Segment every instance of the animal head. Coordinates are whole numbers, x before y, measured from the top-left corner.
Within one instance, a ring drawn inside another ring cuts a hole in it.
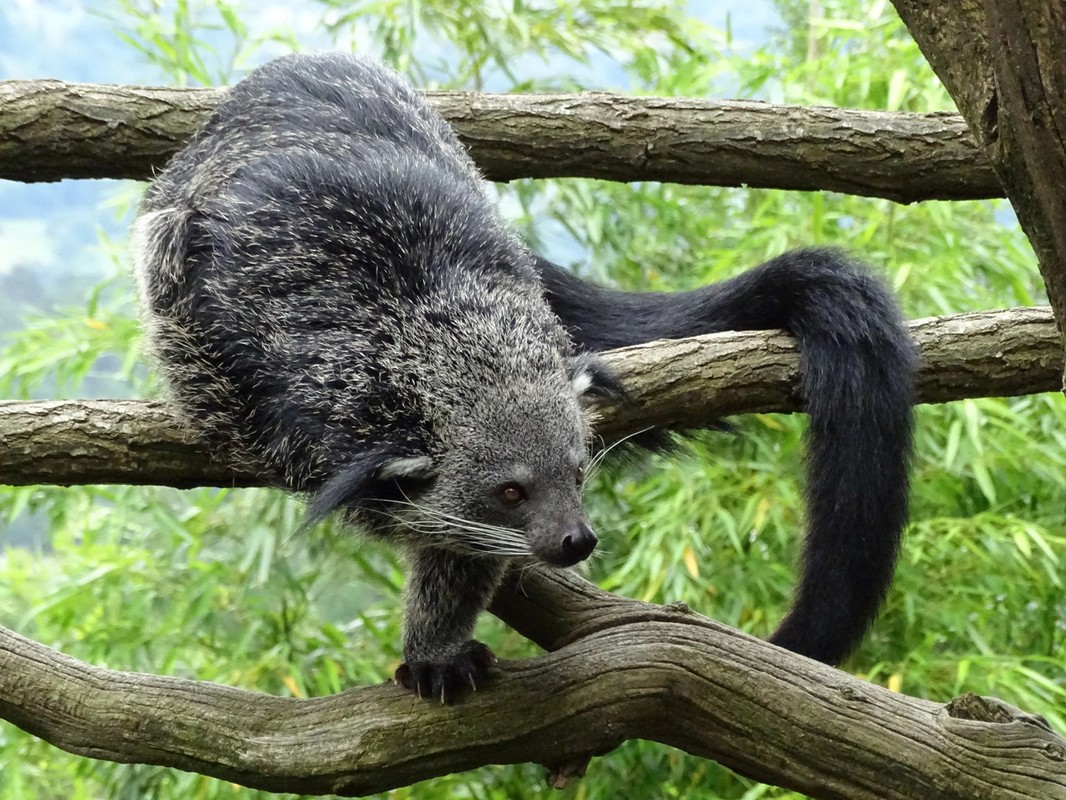
[[[355,511],[359,521],[414,546],[435,546],[459,552],[507,557],[533,557],[547,564],[566,567],[582,561],[593,552],[597,539],[588,522],[580,494],[589,459],[590,425],[596,404],[623,396],[620,383],[598,358],[581,356],[561,362],[560,368],[486,385],[473,397],[463,399],[435,416],[433,444],[426,453],[386,444],[371,448],[329,480],[316,496],[308,516],[313,521],[340,507]]]

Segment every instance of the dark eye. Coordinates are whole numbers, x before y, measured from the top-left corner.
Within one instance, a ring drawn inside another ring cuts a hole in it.
[[[583,484],[585,476],[585,472],[583,467],[578,467],[575,472],[575,480],[576,486],[581,487]]]
[[[497,497],[501,503],[507,506],[515,506],[521,503],[528,498],[524,489],[520,484],[514,483],[508,483],[498,488],[496,492]]]

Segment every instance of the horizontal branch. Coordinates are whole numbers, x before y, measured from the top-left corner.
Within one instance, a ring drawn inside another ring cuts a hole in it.
[[[107,483],[152,484],[188,487],[199,485],[240,486],[263,484],[255,475],[241,474],[208,457],[193,433],[183,428],[174,412],[162,404],[139,401],[0,401],[0,483],[13,485]],[[790,412],[799,410],[799,357],[793,338],[775,331],[717,334],[648,344],[609,352],[605,357],[618,371],[636,399],[633,407],[604,413],[598,430],[606,439],[616,439],[648,426],[702,426],[728,415],[751,412]],[[918,380],[918,401],[934,403],[977,397],[1021,395],[1060,390],[1064,354],[1049,308],[1018,308],[920,320],[908,324],[923,357]]]
[[[637,401],[633,407],[605,415],[600,430],[609,440],[646,427],[698,426],[729,415],[744,413],[793,412],[802,410],[799,383],[800,358],[794,339],[779,332],[731,332],[629,347],[607,354],[608,361],[618,370]],[[1061,390],[1062,363],[1066,360],[1050,309],[1033,307],[978,312],[910,321],[908,327],[921,355],[917,384],[917,402],[938,403],[978,397],[1011,396]]]
[[[501,182],[518,178],[579,177],[615,180],[833,191],[911,202],[927,199],[971,199],[1003,196],[1001,186],[958,114],[915,114],[777,105],[755,102],[621,96],[597,91],[578,95],[506,95],[430,92],[427,97],[454,127],[487,177]],[[159,169],[204,120],[222,94],[219,90],[79,84],[44,80],[0,82],[0,178],[27,182],[79,178],[146,178]]]
[[[557,652],[526,661],[502,664],[490,686],[453,707],[426,703],[391,685],[353,689],[336,696],[312,699],[281,698],[183,679],[113,671],[88,665],[0,628],[0,717],[68,751],[100,759],[175,767],[281,793],[363,795],[482,765],[533,762],[551,765],[580,764],[633,738],[654,740],[717,761],[742,774],[822,798],[1042,800],[1064,796],[1066,743],[1042,721],[997,702],[972,697],[947,706],[890,692],[699,617],[682,606],[658,607],[607,595],[574,575],[531,570],[523,574],[521,592],[512,586],[496,599],[500,616],[529,617],[532,604],[568,619],[577,639]]]

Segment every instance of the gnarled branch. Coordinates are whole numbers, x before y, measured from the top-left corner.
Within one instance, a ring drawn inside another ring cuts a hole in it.
[[[896,694],[699,617],[682,606],[660,607],[614,597],[571,574],[534,568],[499,593],[493,611],[550,646],[566,644],[554,653],[526,661],[502,663],[493,685],[453,707],[423,702],[394,686],[367,687],[317,699],[281,698],[190,680],[120,672],[92,667],[0,628],[0,716],[67,751],[108,760],[171,766],[274,791],[364,795],[489,763],[578,763],[634,737],[658,741],[719,762],[746,776],[802,791],[815,798],[1045,800],[1066,797],[1066,742],[1041,721],[993,700],[967,697],[946,706]]]

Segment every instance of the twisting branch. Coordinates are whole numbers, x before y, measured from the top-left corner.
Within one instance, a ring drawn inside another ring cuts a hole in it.
[[[548,645],[569,644],[548,656],[502,664],[493,686],[452,707],[426,703],[393,686],[368,687],[317,699],[280,698],[189,680],[121,672],[92,667],[0,628],[0,716],[67,751],[107,760],[171,766],[270,790],[318,794],[364,795],[489,763],[580,763],[631,738],[651,739],[718,761],[744,775],[804,792],[812,797],[863,800],[971,800],[1050,800],[1066,794],[1066,742],[1042,722],[996,701],[970,697],[945,705],[895,694],[701,618],[681,606],[654,606],[608,595],[574,575],[533,569],[498,595],[494,611]]]
[[[263,484],[258,476],[238,473],[208,458],[194,435],[184,429],[172,410],[160,404],[131,401],[49,401],[31,402],[0,402],[0,483],[19,485],[41,483],[61,484],[102,483],[158,484],[185,487],[200,485],[241,486]],[[636,402],[632,407],[605,414],[598,431],[609,440],[650,425],[698,425],[733,414],[749,412],[789,412],[801,408],[798,393],[799,357],[792,338],[773,332],[722,333],[611,351],[606,357],[623,377]],[[1016,395],[1057,390],[1065,356],[1049,308],[1020,308],[921,320],[910,323],[911,332],[923,355],[917,395],[920,402],[942,402],[973,397]]]
[[[505,181],[523,177],[584,177],[623,181],[649,180],[696,184],[836,191],[909,202],[926,199],[967,199],[1003,196],[1001,187],[957,114],[912,114],[776,105],[756,102],[634,97],[595,92],[572,95],[504,95],[432,92],[428,98],[456,130],[488,178]],[[23,181],[45,181],[66,178],[147,178],[179,148],[217,103],[221,93],[211,89],[179,89],[80,84],[45,80],[0,82],[0,178]]]

